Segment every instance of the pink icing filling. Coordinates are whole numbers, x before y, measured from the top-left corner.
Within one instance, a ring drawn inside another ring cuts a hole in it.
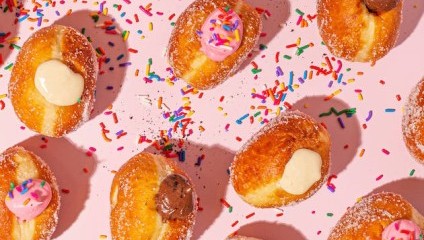
[[[413,222],[409,220],[399,220],[392,222],[390,225],[385,228],[382,234],[382,240],[401,240],[420,239],[421,231],[419,227]]]
[[[32,179],[25,181],[20,185],[11,190],[6,197],[5,202],[7,207],[12,213],[18,217],[19,221],[27,221],[31,220],[35,218],[39,215],[46,209],[50,202],[52,197],[52,193],[50,185],[46,182],[42,180],[36,179]]]
[[[198,34],[201,38],[201,51],[214,61],[222,61],[236,51],[240,46],[243,35],[243,26],[242,21],[238,15],[231,8],[226,11],[223,9],[217,9],[209,15]]]

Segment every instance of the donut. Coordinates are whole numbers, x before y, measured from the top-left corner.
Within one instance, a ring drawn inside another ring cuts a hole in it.
[[[363,62],[370,62],[374,63],[379,59],[385,56],[394,46],[398,36],[401,19],[402,4],[402,0],[345,0],[341,1],[333,0],[318,0],[317,5],[317,20],[319,31],[323,41],[333,55],[350,61]]]
[[[156,239],[160,240],[171,239],[190,239],[195,220],[196,208],[195,200],[196,200],[194,188],[188,176],[169,159],[161,156],[148,153],[140,153],[132,158],[120,168],[113,180],[110,197],[111,207],[111,214],[110,218],[112,239],[117,240],[140,239]]]
[[[73,28],[59,25],[54,25],[41,29],[34,33],[24,44],[18,55],[12,71],[9,86],[9,94],[11,102],[18,117],[29,129],[44,135],[54,137],[60,137],[76,129],[84,122],[88,120],[94,105],[94,97],[98,68],[97,58],[94,50],[87,38]]]
[[[58,223],[58,212],[60,205],[60,198],[57,183],[55,177],[47,165],[37,156],[21,147],[17,146],[8,149],[0,155],[0,239],[9,240],[46,240],[50,239]]]
[[[281,114],[255,134],[241,149],[236,155],[231,166],[231,181],[234,188],[244,201],[256,207],[264,208],[279,207],[293,204],[308,198],[316,192],[323,184],[329,172],[330,162],[330,136],[326,129],[311,117],[298,111],[291,111]]]
[[[351,240],[366,239],[399,240],[422,239],[424,226],[424,217],[406,200],[397,194],[389,192],[380,192],[363,198],[346,212],[341,218],[331,232],[328,240]]]
[[[402,124],[403,138],[407,148],[412,156],[420,163],[424,164],[424,77],[413,89],[409,96],[403,115]]]
[[[168,60],[173,69],[175,76],[184,80],[190,85],[199,89],[209,89],[214,87],[236,73],[238,69],[258,42],[262,27],[261,19],[257,12],[243,0],[196,0],[182,13],[178,19],[172,32],[168,46]]]

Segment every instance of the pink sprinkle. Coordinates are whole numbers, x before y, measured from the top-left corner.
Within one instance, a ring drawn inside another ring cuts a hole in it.
[[[383,178],[383,174],[382,174],[376,178],[376,181],[378,181]]]
[[[33,192],[31,192],[31,195],[34,199],[38,199],[39,197],[39,195],[37,193]]]
[[[122,146],[120,147],[116,150],[120,151],[124,149],[124,147]]]
[[[95,150],[97,149],[93,147],[89,147],[89,150],[93,152],[97,151]]]
[[[317,233],[317,235],[320,235],[321,234],[321,230],[320,229]]]
[[[387,155],[391,154],[390,153],[389,151],[383,148],[382,151],[384,153]]]
[[[110,111],[108,111],[103,114],[107,115],[110,115],[114,112]]]

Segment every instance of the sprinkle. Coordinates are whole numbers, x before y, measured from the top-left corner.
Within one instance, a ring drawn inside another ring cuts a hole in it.
[[[376,178],[376,181],[378,181],[383,178],[383,174],[382,174]]]
[[[107,239],[107,235],[100,235],[99,238],[100,240],[104,240]]]
[[[396,97],[397,101],[401,101],[401,96],[400,95],[396,95]]]
[[[385,108],[385,112],[395,112],[395,109],[391,108],[387,108],[386,110]]]
[[[328,213],[326,214],[328,217],[332,217],[333,215],[333,213]]]
[[[149,22],[149,31],[153,31],[153,23],[151,22]]]
[[[234,227],[240,222],[238,220],[233,223],[232,224],[231,226]]]
[[[339,89],[337,90],[331,94],[331,95],[324,98],[325,101],[327,101],[331,99],[336,96],[342,92],[342,89]]]
[[[120,151],[124,149],[124,147],[122,146],[120,147],[119,148],[118,146],[117,151]]]
[[[41,185],[41,189],[42,188],[45,186],[46,182],[46,181],[43,180],[40,185]]]
[[[415,173],[415,169],[412,169],[409,174],[410,177],[411,175],[411,178],[414,174]]]
[[[23,203],[24,207],[25,206],[32,200],[29,198],[27,198]]]
[[[382,151],[384,154],[389,155],[390,155],[390,152],[387,150],[383,148]]]
[[[276,217],[280,217],[284,215],[284,213],[278,213],[277,212]]]
[[[242,140],[243,139],[237,136],[236,139],[237,141],[241,142]]]
[[[365,119],[367,123],[372,117],[373,113],[373,112],[371,109],[368,114],[368,117]]]
[[[249,115],[250,114],[246,114],[244,115],[240,118],[237,120],[236,121],[237,124],[242,124],[242,121],[248,117]]]
[[[288,55],[287,55],[282,56],[286,59],[290,60],[292,57]]]
[[[68,189],[61,189],[62,194],[63,193],[68,194],[70,193],[70,190]]]
[[[295,12],[302,16],[304,15],[304,11],[303,13],[302,11],[298,9],[294,10],[297,11]]]
[[[360,157],[362,157],[364,155],[365,151],[365,149],[361,149],[359,156]]]
[[[341,127],[342,128],[343,128],[344,130],[345,126],[341,118],[339,116],[337,119],[339,123],[339,124]]]
[[[255,212],[253,212],[249,214],[246,216],[246,219],[248,219],[254,216],[255,214]]]

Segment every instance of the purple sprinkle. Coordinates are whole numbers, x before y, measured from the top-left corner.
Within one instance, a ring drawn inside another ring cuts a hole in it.
[[[331,88],[333,84],[333,81],[331,81],[328,83],[328,87]]]
[[[109,90],[113,90],[113,86],[107,86],[106,89]]]
[[[109,46],[114,47],[116,45],[114,43],[109,41],[108,44]]]
[[[126,67],[131,65],[133,63],[129,62],[127,62],[119,64],[119,67]]]
[[[116,134],[117,136],[121,135],[124,131],[122,130],[118,131]]]
[[[298,80],[302,85],[304,83],[304,79],[300,77],[299,76]]]
[[[327,186],[327,187],[330,191],[334,193],[335,191],[335,189],[330,186]]]
[[[9,198],[13,199],[14,198],[13,193],[13,191],[9,191]]]
[[[277,65],[276,72],[277,77],[285,75],[284,74],[284,73],[279,65],[278,67]]]
[[[374,111],[370,110],[367,118],[365,119],[367,123],[372,117],[373,113],[373,112]]]
[[[344,130],[345,126],[341,118],[339,117],[337,118],[339,123],[341,127],[342,128],[343,128]]]

